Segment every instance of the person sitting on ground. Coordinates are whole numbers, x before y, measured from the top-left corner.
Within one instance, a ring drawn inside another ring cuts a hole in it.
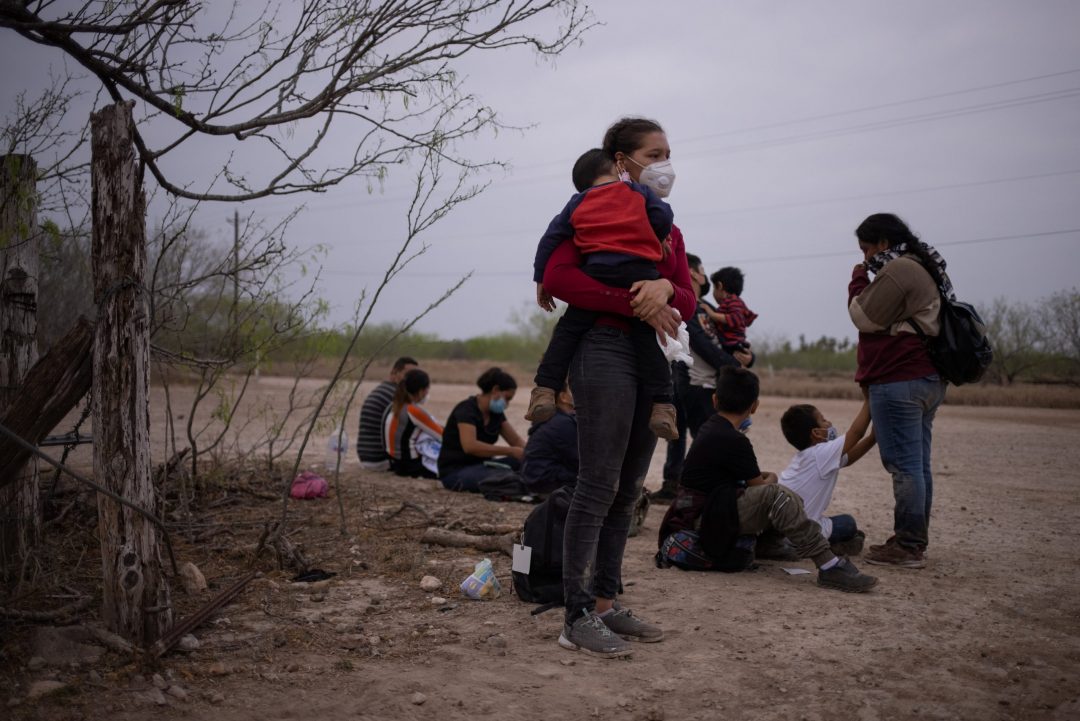
[[[659,279],[656,263],[666,256],[673,222],[673,211],[657,192],[643,184],[620,179],[614,168],[614,160],[598,148],[585,152],[574,165],[572,179],[578,191],[550,224],[538,245],[534,265],[538,304],[547,311],[553,308],[552,299],[542,285],[544,270],[554,250],[564,241],[572,238],[584,257],[583,272],[606,285],[619,288],[632,288],[636,282]],[[584,335],[595,324],[598,313],[570,305],[555,327],[547,349],[538,368],[526,418],[533,421],[548,420],[555,412],[555,396],[565,382],[573,358]],[[648,427],[661,438],[674,439],[678,436],[676,412],[673,404],[670,367],[653,328],[642,321],[632,320],[630,335],[636,351],[639,374],[647,384],[653,403]]]
[[[443,427],[422,407],[429,393],[430,381],[428,374],[419,368],[407,372],[399,385],[385,419],[387,452],[390,457],[390,468],[399,476],[411,477],[438,478],[437,462],[442,443]]]
[[[718,412],[703,424],[688,453],[677,493],[661,524],[659,542],[660,547],[671,533],[683,530],[698,530],[702,548],[721,570],[741,570],[749,567],[753,553],[736,546],[740,538],[773,531],[789,538],[801,558],[811,558],[819,570],[817,583],[823,587],[852,592],[865,592],[876,584],[877,579],[860,572],[849,559],[833,555],[818,523],[806,516],[801,498],[791,489],[778,484],[776,474],[760,472],[751,442],[741,430],[748,428],[751,416],[758,409],[759,381],[755,374],[745,369],[726,367],[718,374],[714,402]]]
[[[369,393],[362,405],[360,413],[356,447],[361,466],[363,469],[381,471],[389,469],[389,456],[386,451],[387,446],[384,434],[385,430],[383,421],[387,410],[391,404],[399,383],[408,371],[419,366],[413,357],[403,356],[395,361],[387,378]]]
[[[574,410],[573,397],[567,383],[556,396],[556,413],[549,420],[534,422],[528,433],[529,437],[524,450],[524,459],[521,474],[526,485],[533,494],[547,494],[563,486],[572,486],[576,484],[579,464],[576,414]]]
[[[476,381],[481,392],[462,401],[453,410],[444,428],[442,446],[438,459],[438,471],[441,482],[448,490],[480,492],[480,484],[486,479],[505,474],[506,470],[518,470],[524,454],[525,443],[506,418],[507,405],[516,393],[517,385],[513,377],[498,367],[493,367],[484,372]],[[509,445],[497,444],[500,437]]]
[[[721,345],[727,352],[748,351],[751,345],[746,338],[746,330],[759,316],[749,309],[741,298],[744,286],[744,275],[740,269],[733,267],[725,267],[713,273],[710,279],[713,284],[713,296],[717,303],[716,311],[706,307],[706,312],[716,327]]]
[[[781,428],[784,436],[798,452],[779,477],[779,483],[795,491],[802,498],[807,516],[820,525],[822,534],[829,542],[834,554],[855,556],[861,553],[865,535],[857,526],[855,519],[850,514],[826,515],[841,467],[853,465],[875,445],[876,439],[872,428],[867,432],[870,425],[869,402],[865,400],[846,434],[840,436],[837,430],[815,406],[806,404],[793,405],[781,417]]]

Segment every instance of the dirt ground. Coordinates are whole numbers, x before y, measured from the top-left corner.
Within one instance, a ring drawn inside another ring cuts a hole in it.
[[[811,569],[813,564],[763,562],[758,571],[731,575],[656,569],[652,561],[663,506],[651,509],[642,534],[630,540],[624,560],[625,605],[665,628],[664,642],[637,646],[631,660],[606,661],[563,650],[555,643],[563,619],[560,608],[536,616],[510,593],[510,561],[505,555],[421,545],[418,539],[428,524],[518,523],[530,506],[490,503],[472,495],[446,492],[434,482],[361,471],[353,453],[348,456],[340,492],[349,517],[348,534],[339,535],[336,497],[294,504],[292,527],[315,565],[339,575],[319,587],[294,583],[266,557],[258,565],[265,573],[209,623],[196,630],[198,650],[168,655],[157,669],[138,668],[113,651],[93,663],[28,670],[32,627],[7,626],[2,640],[6,670],[0,678],[1,715],[16,719],[345,719],[808,719],[1054,719],[1080,719],[1080,568],[1080,411],[944,406],[935,425],[935,504],[927,569],[884,569],[854,562],[881,579],[873,593],[852,596],[816,587],[813,575],[786,575],[780,566]],[[179,608],[188,613],[239,576],[243,552],[281,503],[221,490],[217,505],[207,504],[199,522],[223,524],[230,532],[198,545],[178,538],[179,561],[195,561],[210,580],[211,590],[193,598],[175,590]],[[832,510],[853,514],[875,543],[890,533],[892,501],[888,477],[874,452],[841,475]],[[750,433],[763,469],[780,470],[792,454],[779,432],[779,417],[792,400],[766,396]],[[464,600],[456,587],[483,555],[492,556],[505,592],[491,603]],[[441,418],[474,388],[435,385],[429,408]],[[816,401],[827,417],[843,429],[858,410],[853,401]],[[67,688],[36,701],[25,700],[27,687],[39,679],[56,679]],[[288,388],[277,379],[262,379],[257,394],[277,403]],[[154,698],[150,675],[156,671],[181,692]],[[509,415],[522,432],[527,387],[513,401]],[[658,488],[664,449],[659,446],[646,485]],[[434,594],[420,590],[420,577],[431,574],[444,583]],[[324,438],[308,456],[313,464],[324,460]],[[354,442],[355,412],[348,429]]]

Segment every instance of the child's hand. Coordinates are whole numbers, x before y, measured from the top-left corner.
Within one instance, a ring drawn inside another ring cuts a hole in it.
[[[551,295],[544,287],[542,283],[536,283],[536,299],[539,307],[548,312],[553,312],[556,307],[556,303]]]

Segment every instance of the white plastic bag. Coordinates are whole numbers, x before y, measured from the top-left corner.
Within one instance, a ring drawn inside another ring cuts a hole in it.
[[[327,441],[326,464],[327,469],[332,471],[340,467],[344,467],[344,458],[348,448],[348,435],[339,424],[331,434]]]
[[[663,339],[667,344],[661,343],[661,338],[657,334],[657,341],[661,348],[666,359],[670,362],[680,361],[689,366],[693,366],[693,359],[689,352],[690,346],[688,332],[685,322],[680,322],[676,337],[674,338],[667,336]]]

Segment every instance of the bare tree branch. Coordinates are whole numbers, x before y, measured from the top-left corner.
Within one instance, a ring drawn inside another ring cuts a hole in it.
[[[97,79],[112,101],[137,98],[149,112],[140,122],[135,142],[146,169],[170,194],[189,199],[233,201],[327,189],[357,175],[376,178],[418,151],[435,151],[447,162],[472,170],[492,164],[471,161],[455,149],[458,141],[501,125],[494,111],[464,91],[454,63],[467,53],[525,47],[542,56],[555,56],[579,40],[593,22],[587,7],[578,0],[402,0],[374,3],[369,0],[307,0],[294,4],[216,4],[174,0],[131,3],[87,2],[71,10],[46,1],[0,0],[0,28],[8,28],[32,42],[57,49]],[[225,186],[194,190],[160,162],[198,137],[249,141],[262,149],[244,148],[276,159],[276,168],[253,178],[226,163],[222,177]],[[66,115],[76,97],[56,93],[42,98],[36,120]],[[352,143],[352,152],[318,153],[329,140]],[[46,120],[43,136],[54,131]]]

